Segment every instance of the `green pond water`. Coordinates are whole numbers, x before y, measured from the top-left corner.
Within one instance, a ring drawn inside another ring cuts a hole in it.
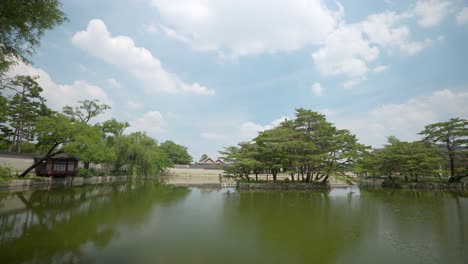
[[[382,190],[336,189],[329,191],[285,192],[239,192],[234,189],[200,188],[179,188],[136,182],[118,184],[44,190],[40,189],[18,192],[0,192],[0,263],[468,263],[468,194],[459,192]]]

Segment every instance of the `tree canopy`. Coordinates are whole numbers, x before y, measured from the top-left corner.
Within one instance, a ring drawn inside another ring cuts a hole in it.
[[[193,160],[193,159],[187,151],[187,148],[183,146],[177,144],[172,141],[166,141],[162,143],[161,144],[161,149],[165,152],[167,156],[169,161],[173,164],[190,164]]]
[[[326,182],[330,176],[344,174],[351,166],[361,153],[366,150],[366,146],[359,144],[356,137],[347,130],[338,129],[325,119],[325,116],[313,111],[300,108],[295,112],[295,119],[282,122],[278,127],[261,132],[252,142],[241,143],[237,146],[226,147],[221,153],[223,157],[230,165],[225,168],[229,172],[233,172],[249,180],[248,175],[252,173],[257,174],[261,171],[271,173],[274,181],[280,172],[291,174],[291,180],[300,180],[305,182],[318,181]]]
[[[59,0],[32,0],[28,1],[8,0],[2,0],[0,3],[0,80],[3,80],[4,74],[10,67],[18,61],[29,62],[28,57],[35,53],[35,48],[40,44],[40,40],[45,32],[63,23],[67,19],[61,8],[61,4]]]
[[[465,154],[468,149],[468,120],[459,118],[453,118],[448,121],[435,123],[427,125],[424,130],[419,133],[425,136],[425,140],[437,144],[441,144],[445,146],[447,155],[450,165],[450,176],[451,174],[450,182],[460,181],[463,177],[468,177],[468,169],[466,167],[457,168],[457,156],[461,154]]]

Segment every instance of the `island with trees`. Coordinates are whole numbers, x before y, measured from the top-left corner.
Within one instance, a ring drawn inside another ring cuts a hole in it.
[[[267,183],[272,188],[283,187],[288,184],[302,188],[308,184],[325,187],[330,178],[334,177],[349,181],[357,181],[350,175],[358,175],[358,179],[384,179],[383,185],[391,187],[419,187],[424,188],[449,187],[464,188],[468,186],[462,179],[468,177],[468,120],[460,118],[453,118],[448,121],[427,125],[420,133],[423,137],[420,141],[408,142],[402,141],[392,136],[388,136],[388,142],[383,148],[374,149],[359,143],[357,138],[349,130],[336,128],[333,124],[327,121],[324,115],[302,108],[296,109],[295,119],[286,120],[276,127],[262,132],[249,142],[242,142],[235,146],[226,147],[221,153],[228,164],[225,168],[226,174],[239,179],[240,186],[247,186],[247,188],[263,188],[261,183]],[[281,181],[277,180],[278,174],[289,175]]]

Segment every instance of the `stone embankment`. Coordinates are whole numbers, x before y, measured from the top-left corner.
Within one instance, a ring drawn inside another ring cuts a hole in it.
[[[468,190],[468,183],[464,182],[454,183],[439,182],[441,183],[433,182],[434,183],[428,182],[414,182],[386,181],[382,179],[362,179],[357,182],[360,187],[366,187],[389,188],[403,189],[426,190]]]
[[[331,188],[329,184],[315,183],[304,183],[282,182],[265,182],[261,183],[251,182],[237,182],[237,188],[243,190],[310,190],[327,189]]]
[[[202,169],[180,168],[171,168],[164,172],[161,177],[165,183],[172,185],[184,186],[197,185],[220,185],[220,176],[223,172],[222,170],[208,169]]]
[[[90,177],[86,178],[80,177],[70,178],[72,177],[60,178],[48,178],[26,179],[22,179],[8,180],[0,182],[0,190],[10,190],[27,189],[37,187],[49,187],[72,186],[77,186],[97,184],[116,182],[127,181],[137,178],[134,176],[97,176],[95,177]]]

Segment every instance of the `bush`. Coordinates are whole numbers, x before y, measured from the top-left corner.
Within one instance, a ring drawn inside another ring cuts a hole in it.
[[[10,165],[4,164],[0,164],[0,178],[11,178],[13,176],[12,173],[12,169]]]
[[[76,175],[78,177],[83,177],[85,178],[97,176],[105,176],[107,173],[104,171],[100,171],[94,168],[86,169],[82,168],[78,168]]]

